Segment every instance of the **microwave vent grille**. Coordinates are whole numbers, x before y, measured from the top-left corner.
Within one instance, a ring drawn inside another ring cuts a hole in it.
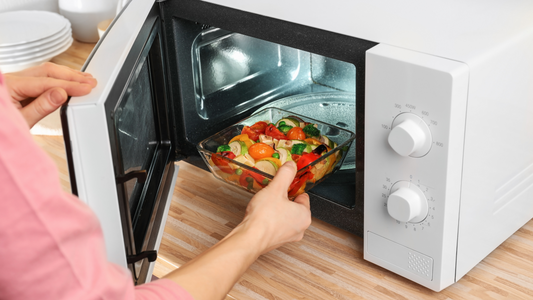
[[[410,270],[423,276],[429,278],[431,278],[431,265],[432,263],[430,259],[424,257],[412,252],[408,252],[408,266]]]

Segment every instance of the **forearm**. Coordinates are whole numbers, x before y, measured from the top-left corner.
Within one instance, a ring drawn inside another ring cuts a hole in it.
[[[253,262],[261,255],[285,243],[301,240],[305,231],[311,223],[309,196],[305,193],[300,195],[292,201],[288,200],[287,191],[296,173],[296,166],[294,162],[290,161],[280,168],[273,181],[255,195],[247,206],[245,218],[237,227],[220,242],[191,261],[165,277],[174,281],[184,288],[197,300],[208,300],[223,299],[236,282]]]
[[[246,225],[242,223],[225,238],[214,246],[207,250],[191,261],[174,271],[164,277],[174,281],[189,292],[196,300],[209,299],[223,299],[236,282],[254,261],[259,257],[265,246],[260,233],[254,234]]]

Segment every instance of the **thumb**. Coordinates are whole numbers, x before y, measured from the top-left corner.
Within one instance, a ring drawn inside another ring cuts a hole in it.
[[[57,87],[56,88],[52,88],[46,91],[27,105],[22,108],[21,112],[23,116],[26,120],[31,129],[38,121],[39,121],[54,111],[66,102],[68,96],[65,90],[61,88]]]
[[[286,193],[295,176],[297,171],[296,164],[292,161],[288,161],[280,167],[273,179],[268,185],[269,189],[274,189],[282,191]]]

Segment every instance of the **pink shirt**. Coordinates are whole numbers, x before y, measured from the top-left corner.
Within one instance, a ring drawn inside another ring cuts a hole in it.
[[[22,116],[13,105],[4,85],[4,78],[0,73],[0,269],[0,299],[21,300],[37,299],[42,300],[52,299],[56,300],[63,299],[194,299],[185,290],[175,283],[167,279],[161,279],[139,286],[134,286],[129,270],[107,261],[104,246],[103,234],[96,216],[84,203],[74,196],[62,191],[59,180],[59,175],[53,162],[48,156],[33,140],[26,123]]]

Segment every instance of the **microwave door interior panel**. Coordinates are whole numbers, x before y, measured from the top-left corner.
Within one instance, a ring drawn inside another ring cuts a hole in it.
[[[461,278],[480,261],[533,216],[533,122],[533,55],[533,3],[523,0],[510,3],[498,1],[441,3],[374,1],[335,1],[326,5],[300,0],[287,1],[185,0],[131,0],[96,47],[85,68],[100,81],[90,95],[73,98],[61,112],[73,190],[95,210],[103,226],[108,255],[112,261],[129,267],[137,284],[149,280],[177,173],[176,161],[183,160],[206,169],[196,150],[196,143],[265,107],[274,106],[352,130],[357,136],[340,171],[310,191],[312,216],[363,237],[365,259],[438,292]]]

